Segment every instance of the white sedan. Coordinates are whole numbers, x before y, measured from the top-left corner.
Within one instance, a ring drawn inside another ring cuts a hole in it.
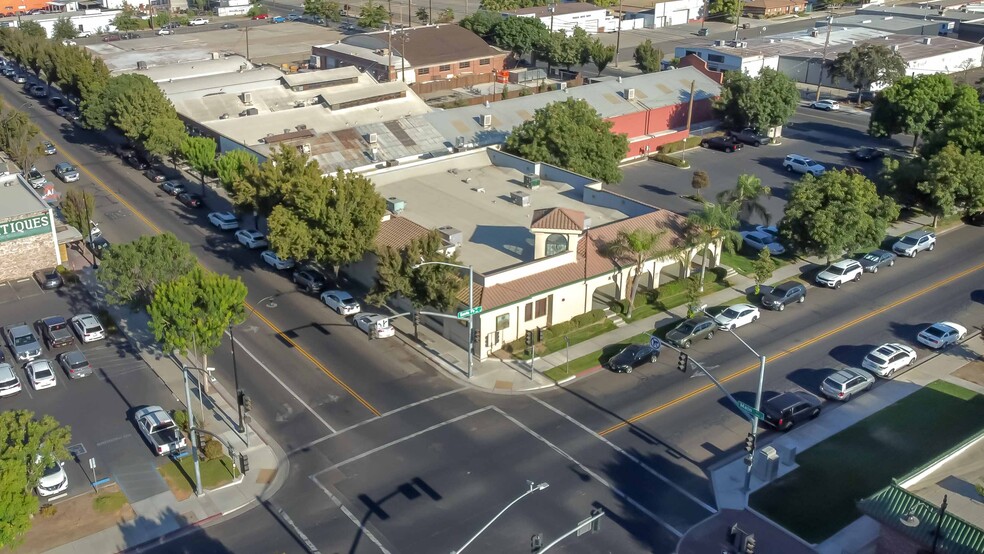
[[[86,38],[91,37],[93,33],[90,31],[78,31],[76,35],[77,38]]]
[[[273,250],[265,250],[261,255],[262,260],[269,265],[278,270],[287,270],[293,268],[295,265],[295,260],[288,258],[281,258]]]
[[[106,337],[104,328],[96,317],[91,314],[82,314],[72,317],[70,322],[75,332],[83,343],[87,343],[105,339]]]
[[[229,230],[238,229],[239,225],[237,217],[232,212],[212,212],[208,214],[208,221],[216,227],[222,230]]]
[[[866,355],[862,363],[862,367],[881,377],[889,378],[893,376],[895,372],[911,364],[915,361],[917,356],[915,350],[908,346],[896,343],[887,343],[876,348]]]
[[[348,292],[336,290],[330,290],[322,293],[320,297],[324,304],[338,313],[344,316],[358,314],[361,310],[361,305]]]
[[[967,332],[966,328],[954,322],[939,322],[932,325],[920,332],[917,336],[917,340],[921,343],[933,349],[940,349],[952,344],[954,344],[965,336]]]
[[[26,364],[25,370],[35,391],[55,387],[57,383],[54,369],[49,361],[45,359],[39,359]]]
[[[776,236],[768,232],[756,230],[757,231],[740,232],[745,245],[757,253],[766,248],[770,251],[770,255],[777,256],[781,255],[785,253],[785,249],[778,241]]]
[[[379,314],[366,313],[354,318],[354,322],[357,327],[368,334],[371,338],[385,338],[395,336],[395,328],[392,327],[389,318]]]
[[[825,99],[817,101],[810,104],[810,108],[817,109],[827,111],[837,110],[841,109],[839,103],[834,100]]]
[[[172,35],[174,31],[169,28],[160,28],[157,32],[156,34],[160,36],[165,35]]]
[[[758,308],[749,304],[744,303],[735,305],[729,307],[719,314],[714,317],[721,330],[732,330],[756,321],[760,316],[760,312]]]
[[[265,235],[256,230],[243,229],[236,232],[235,236],[240,243],[250,249],[254,249],[266,247],[269,245]]]

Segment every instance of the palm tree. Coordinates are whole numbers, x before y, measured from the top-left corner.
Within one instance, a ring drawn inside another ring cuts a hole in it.
[[[741,236],[736,230],[740,224],[736,215],[736,206],[732,204],[719,204],[707,203],[699,210],[688,215],[687,220],[690,241],[692,245],[700,247],[703,253],[700,280],[700,289],[703,293],[703,288],[707,259],[707,251],[710,246],[720,242],[732,252],[742,242]]]
[[[619,231],[615,239],[607,245],[608,254],[616,260],[623,258],[627,258],[631,260],[635,268],[630,281],[627,313],[626,317],[631,318],[637,291],[644,265],[647,261],[657,258],[663,258],[673,255],[677,248],[672,247],[663,247],[662,240],[667,231],[651,232],[644,229],[637,229],[630,232]]]
[[[761,197],[771,198],[771,191],[770,187],[762,185],[761,181],[756,175],[742,174],[738,179],[734,189],[721,192],[717,197],[719,203],[734,206],[736,214],[746,221],[756,214],[760,215],[766,225],[770,222],[771,216],[763,204],[759,201]]]

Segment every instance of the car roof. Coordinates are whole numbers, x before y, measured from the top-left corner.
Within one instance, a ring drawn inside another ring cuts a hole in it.
[[[87,359],[84,354],[84,353],[79,350],[71,350],[62,354],[63,358],[70,360],[70,362],[81,361],[87,361]]]
[[[836,371],[827,377],[826,380],[830,380],[836,383],[842,384],[854,378],[862,375],[860,371],[850,368],[843,368]]]
[[[780,291],[785,292],[803,286],[802,284],[796,281],[787,281],[775,287],[772,291]]]
[[[62,323],[66,323],[65,317],[60,316],[49,316],[42,319],[42,322],[49,325],[52,324]]]
[[[835,267],[844,268],[853,264],[857,264],[857,261],[852,259],[845,259],[831,264],[831,267]]]
[[[769,406],[782,409],[795,405],[805,400],[801,392],[795,391],[791,391],[789,392],[785,392],[771,398],[766,402]]]
[[[10,364],[6,363],[0,363],[0,378],[13,379],[17,378],[16,374],[13,368]]]
[[[927,230],[917,230],[905,234],[902,238],[906,237],[921,238],[925,236],[929,236],[935,234]]]

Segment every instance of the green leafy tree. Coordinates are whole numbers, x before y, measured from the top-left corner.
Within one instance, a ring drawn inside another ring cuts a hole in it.
[[[939,125],[928,132],[920,151],[922,157],[930,157],[934,155],[947,145],[952,144],[964,151],[984,151],[984,107],[977,99],[974,89],[964,85],[957,85],[953,97],[942,110],[942,115]]]
[[[426,7],[421,6],[416,10],[415,15],[416,19],[423,25],[426,25],[430,23],[430,13]]]
[[[800,96],[795,84],[791,78],[770,68],[763,68],[755,78],[738,71],[726,72],[721,95],[715,102],[715,109],[726,124],[734,128],[752,127],[758,129],[766,129],[784,125],[794,113],[800,101]]]
[[[687,318],[694,318],[700,311],[700,299],[703,292],[703,272],[700,278],[692,275],[685,279],[685,288],[684,292],[687,305]]]
[[[520,58],[540,47],[548,40],[549,32],[546,26],[538,18],[514,17],[507,17],[493,26],[491,31],[493,43],[497,46],[510,51],[515,57]]]
[[[145,129],[142,141],[144,148],[151,154],[163,158],[170,158],[173,162],[182,151],[182,146],[188,138],[184,123],[174,113],[160,116],[156,120],[149,122]]]
[[[569,39],[572,45],[572,48],[576,54],[576,64],[581,65],[587,64],[591,59],[591,48],[595,39],[579,26],[574,28]]]
[[[378,29],[383,27],[385,23],[389,20],[390,14],[384,5],[372,2],[372,0],[368,0],[360,9],[359,17],[357,22],[360,27],[370,29]]]
[[[662,68],[661,64],[663,57],[663,52],[655,47],[650,39],[648,39],[636,47],[634,54],[634,58],[637,65],[644,73],[659,72]]]
[[[0,496],[3,508],[0,512],[0,547],[12,548],[19,544],[24,534],[30,529],[32,519],[39,511],[38,497],[31,491],[36,487],[46,468],[68,458],[67,446],[71,439],[71,428],[62,426],[53,417],[45,415],[38,419],[33,412],[25,410],[7,410],[0,413]]]
[[[755,282],[754,295],[760,294],[760,288],[762,284],[772,278],[773,274],[777,267],[776,262],[772,259],[770,251],[767,247],[760,250],[758,257],[752,263],[752,269]]]
[[[562,102],[554,102],[535,111],[533,118],[514,128],[503,146],[504,151],[532,160],[551,164],[610,183],[618,183],[621,179],[620,162],[628,152],[628,140],[624,134],[611,133],[612,123],[604,120],[587,102],[581,99],[569,98]]]
[[[237,204],[249,205],[258,218],[268,218],[276,207],[282,204],[300,191],[310,191],[319,187],[323,181],[323,173],[318,163],[291,146],[282,145],[280,149],[273,152],[269,158],[244,182],[240,183],[240,190],[234,194]]]
[[[829,261],[848,252],[879,243],[884,239],[889,223],[898,217],[899,209],[894,200],[879,195],[874,184],[860,173],[834,170],[826,172],[818,178],[807,175],[793,186],[784,216],[779,224],[780,235],[785,243],[800,253],[824,257]]]
[[[90,222],[92,217],[95,212],[95,199],[93,194],[81,188],[73,188],[67,190],[60,201],[59,206],[62,214],[68,224],[74,227],[82,233],[85,239],[88,239],[88,233],[91,227]]]
[[[646,263],[651,260],[674,256],[676,248],[670,241],[665,239],[666,231],[652,232],[645,229],[636,229],[631,231],[620,231],[612,242],[606,245],[607,253],[616,260],[625,260],[634,266],[628,286],[628,304],[626,316],[631,318],[638,289]]]
[[[89,50],[82,48],[55,48],[53,62],[58,67],[58,75],[57,84],[65,94],[84,99],[96,97],[105,88],[110,76],[108,68],[101,58],[95,57]]]
[[[539,6],[544,6],[549,4],[551,0],[481,0],[481,9],[496,12],[510,11],[515,9]]]
[[[694,188],[697,199],[702,200],[702,190],[706,188],[710,185],[710,179],[707,173],[702,170],[697,170],[693,172],[691,186]]]
[[[852,84],[858,92],[858,106],[861,104],[861,92],[869,88],[875,83],[882,83],[890,85],[905,75],[906,67],[906,62],[898,53],[883,45],[865,43],[851,48],[848,52],[839,53],[830,66],[830,76],[844,79]]]
[[[136,9],[128,3],[124,3],[120,13],[113,19],[111,23],[119,31],[125,32],[132,31],[139,29],[141,25],[141,21],[138,17]]]
[[[256,195],[253,181],[257,178],[258,166],[257,157],[245,150],[232,150],[222,154],[215,162],[215,171],[222,187],[231,197],[238,210],[255,210]]]
[[[752,216],[759,215],[767,226],[771,219],[771,215],[762,203],[761,198],[771,198],[771,191],[770,187],[763,185],[761,181],[757,176],[748,174],[741,174],[738,179],[735,187],[730,190],[722,191],[717,198],[719,203],[730,205],[738,216],[746,221],[750,220]]]
[[[458,263],[457,255],[447,256],[444,252],[444,245],[440,235],[434,230],[427,235],[414,240],[405,248],[398,250],[388,247],[383,248],[379,255],[377,277],[372,290],[367,298],[368,302],[382,304],[393,298],[402,297],[408,299],[416,308],[431,307],[439,311],[446,311],[457,303],[456,296],[463,286],[463,281],[458,270],[454,268],[437,264],[415,267],[422,261],[436,261]]]
[[[435,22],[441,24],[445,24],[453,22],[455,17],[454,9],[450,7],[441,10],[438,15]]]
[[[239,278],[233,279],[225,275],[208,271],[196,264],[192,270],[176,279],[160,283],[154,291],[153,298],[147,310],[150,318],[149,326],[165,352],[179,351],[182,355],[192,351],[201,362],[200,368],[208,368],[207,355],[220,345],[224,334],[230,326],[242,323],[245,319],[245,301],[248,289]],[[206,393],[208,389],[208,379],[204,379]]]
[[[687,216],[687,228],[688,242],[702,251],[701,271],[699,281],[699,290],[703,293],[703,284],[706,271],[708,250],[715,245],[719,245],[733,252],[743,241],[737,230],[739,223],[734,208],[728,205],[705,203],[700,210],[693,212]],[[689,259],[684,266],[689,266]]]
[[[171,282],[188,274],[196,265],[196,260],[190,250],[190,246],[169,233],[157,235],[144,235],[129,243],[117,244],[106,251],[97,271],[97,277],[107,290],[107,299],[114,304],[135,307],[143,306],[151,302],[158,288],[164,283]]]
[[[0,109],[0,146],[21,168],[28,169],[34,166],[35,162],[41,154],[40,147],[36,140],[40,131],[25,112],[10,108]]]
[[[52,34],[52,39],[58,41],[75,39],[78,35],[78,30],[68,17],[59,17],[53,25]]]
[[[199,174],[201,183],[202,191],[204,192],[206,176],[213,172],[216,162],[216,151],[217,145],[213,139],[206,137],[186,137],[181,146],[182,155],[188,162]]]
[[[330,0],[304,0],[303,9],[305,14],[308,14],[324,18],[326,25],[328,21],[341,21],[341,7],[337,2]]]
[[[960,89],[947,75],[936,74],[912,77],[906,76],[880,92],[875,98],[869,123],[869,133],[877,138],[902,133],[914,135],[912,148],[914,152],[921,136],[940,127],[945,114],[949,111],[961,109],[968,104],[979,104],[972,88]]]
[[[965,161],[963,153],[955,145],[949,144],[941,150],[928,161],[924,175],[925,181],[918,183],[917,189],[924,194],[923,206],[933,217],[932,226],[936,227],[940,218],[955,211],[958,197],[964,187]]]
[[[735,22],[741,15],[743,8],[743,0],[711,0],[708,5],[709,13],[723,15],[728,21]]]
[[[589,51],[590,60],[598,67],[599,73],[599,77],[610,62],[614,59],[616,51],[614,45],[604,45],[600,40],[596,39],[591,45]]]
[[[563,32],[557,32],[549,33],[547,40],[542,46],[543,57],[552,65],[560,65],[565,66],[569,70],[571,66],[578,63],[580,59],[580,53],[577,48],[577,44]]]
[[[161,11],[156,13],[155,13],[152,19],[154,26],[160,28],[168,24],[172,21],[171,13],[167,11]]]
[[[41,39],[47,39],[47,31],[37,21],[25,20],[20,24],[19,28],[25,37],[31,37]]]
[[[504,19],[499,13],[484,10],[480,10],[460,20],[459,25],[471,31],[484,39],[491,39],[493,36],[493,28]]]

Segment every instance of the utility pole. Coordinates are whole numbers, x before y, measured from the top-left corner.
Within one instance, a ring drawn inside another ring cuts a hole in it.
[[[392,59],[392,45],[393,23],[391,0],[388,1],[389,27],[387,32],[388,36],[388,55],[387,78],[387,82],[392,81],[392,70],[393,66]]]
[[[401,31],[402,46],[401,47],[401,78],[402,82],[406,83],[406,60],[405,56],[406,44],[406,28]]]
[[[820,98],[822,82],[824,73],[824,68],[826,61],[826,55],[829,43],[833,19],[833,15],[832,13],[827,16],[827,31],[823,49],[822,52],[822,58],[820,64],[820,69],[816,91],[815,97],[815,101],[819,101]]]
[[[616,43],[616,48],[614,56],[614,67],[618,67],[619,52],[620,44],[620,39],[622,20],[622,0],[619,0],[619,4],[617,20]]]
[[[433,11],[432,0],[428,0],[429,5],[428,8],[429,13],[428,18],[428,24],[433,24],[434,19],[433,18]]]
[[[246,50],[246,58],[248,62],[250,60],[249,45],[249,30],[250,26],[248,20],[245,24],[245,28]]]
[[[198,433],[194,432],[195,426],[193,409],[191,407],[191,395],[189,381],[189,371],[186,365],[183,369],[186,394],[186,404],[188,416],[188,427],[190,432],[192,445],[192,454],[195,472],[195,491],[196,496],[200,496],[202,492],[198,450],[199,446],[197,441]]]
[[[694,102],[695,90],[695,80],[692,80],[690,89],[690,93],[688,105],[687,122],[687,131],[688,133],[687,138],[689,138],[690,133],[691,129],[692,119],[692,115]]]
[[[737,42],[739,37],[740,16],[743,11],[743,0],[738,0],[737,6],[738,8],[735,14],[735,26],[734,41]]]

